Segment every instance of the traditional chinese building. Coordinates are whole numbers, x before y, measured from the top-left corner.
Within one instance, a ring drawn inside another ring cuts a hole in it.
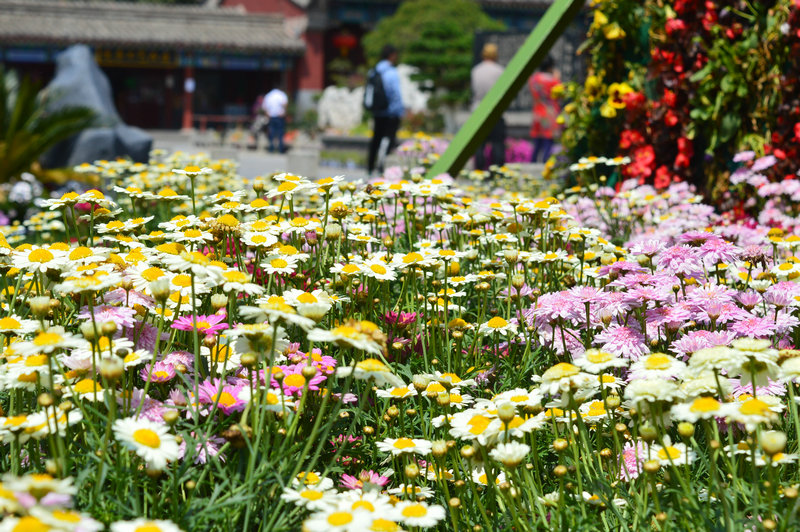
[[[144,128],[176,128],[196,126],[205,117],[226,117],[249,116],[256,97],[276,86],[292,89],[298,85],[299,68],[306,46],[285,15],[278,13],[251,13],[240,7],[179,6],[113,2],[38,0],[0,0],[0,62],[45,83],[53,76],[55,55],[70,45],[80,43],[92,46],[98,63],[110,79],[117,109],[125,122]]]

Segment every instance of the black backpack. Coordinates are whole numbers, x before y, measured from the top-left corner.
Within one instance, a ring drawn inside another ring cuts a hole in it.
[[[364,93],[363,105],[365,109],[373,113],[378,113],[386,111],[389,107],[389,103],[383,82],[382,75],[373,68],[368,74],[367,81]]]

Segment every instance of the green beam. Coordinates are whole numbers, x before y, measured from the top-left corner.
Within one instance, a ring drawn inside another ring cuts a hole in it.
[[[445,172],[454,176],[461,170],[469,158],[485,140],[491,130],[539,64],[547,55],[553,45],[583,6],[585,0],[555,0],[520,48],[505,68],[504,72],[457,133],[443,154],[427,173],[428,179]]]

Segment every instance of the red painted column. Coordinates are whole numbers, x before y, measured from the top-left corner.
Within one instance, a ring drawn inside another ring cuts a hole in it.
[[[183,130],[191,130],[193,127],[193,96],[196,84],[194,77],[194,70],[192,66],[186,66],[184,70],[184,83],[183,104],[182,127]]]

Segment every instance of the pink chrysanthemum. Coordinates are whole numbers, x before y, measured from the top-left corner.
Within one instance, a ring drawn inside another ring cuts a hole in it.
[[[751,316],[734,323],[729,326],[729,330],[733,331],[742,337],[764,338],[773,335],[777,328],[776,323],[770,318]]]
[[[249,389],[246,383],[240,382],[234,385],[223,382],[215,378],[213,382],[206,380],[199,385],[199,399],[201,403],[212,406],[216,403],[219,410],[226,415],[244,410],[246,406],[247,402],[241,398],[242,392]]]
[[[662,252],[658,259],[658,267],[669,271],[673,273],[689,277],[699,276],[703,271],[703,266],[696,249],[686,245],[681,245],[668,248]]]
[[[364,484],[371,484],[383,487],[387,485],[390,479],[371,470],[368,471],[364,470],[359,473],[358,477],[346,474],[343,474],[340,483],[341,486],[348,489],[355,490],[363,489]]]
[[[154,364],[156,365],[147,364],[140,370],[140,376],[145,382],[149,379],[153,382],[168,382],[175,378],[176,374],[176,371],[173,365],[163,361],[159,361]]]
[[[630,327],[613,325],[603,331],[595,337],[595,341],[601,344],[603,350],[616,355],[635,360],[650,351],[644,340],[644,336],[638,331]]]
[[[224,314],[214,314],[210,315],[185,316],[178,319],[172,324],[172,328],[185,331],[193,331],[195,328],[195,322],[198,331],[207,335],[212,335],[220,331],[226,330],[229,324],[225,323],[226,317]]]
[[[641,465],[643,460],[646,456],[646,449],[644,445],[638,442],[635,446],[632,442],[627,442],[624,447],[620,459],[620,475],[623,479],[632,480],[638,477],[642,469]]]
[[[119,307],[107,305],[101,305],[94,308],[94,318],[97,324],[101,324],[108,321],[111,321],[117,324],[118,328],[128,328],[133,326],[135,322],[136,311],[132,308],[124,307]],[[92,314],[87,306],[82,308],[77,317],[84,320],[91,320]]]
[[[302,363],[299,364],[280,367],[284,377],[280,384],[272,375],[271,387],[281,389],[285,395],[292,395],[301,396],[307,383],[309,390],[316,391],[320,390],[319,385],[326,380],[326,376],[318,371],[311,379],[307,379],[302,373],[303,368],[308,364]]]
[[[208,462],[209,457],[217,457],[224,463],[225,457],[219,451],[221,447],[225,444],[225,440],[217,436],[210,436],[207,440],[203,441],[203,434],[198,436],[195,432],[191,432],[191,437],[195,440],[195,444],[194,464],[204,464]],[[186,441],[185,439],[179,444],[178,459],[184,459],[186,452]]]

